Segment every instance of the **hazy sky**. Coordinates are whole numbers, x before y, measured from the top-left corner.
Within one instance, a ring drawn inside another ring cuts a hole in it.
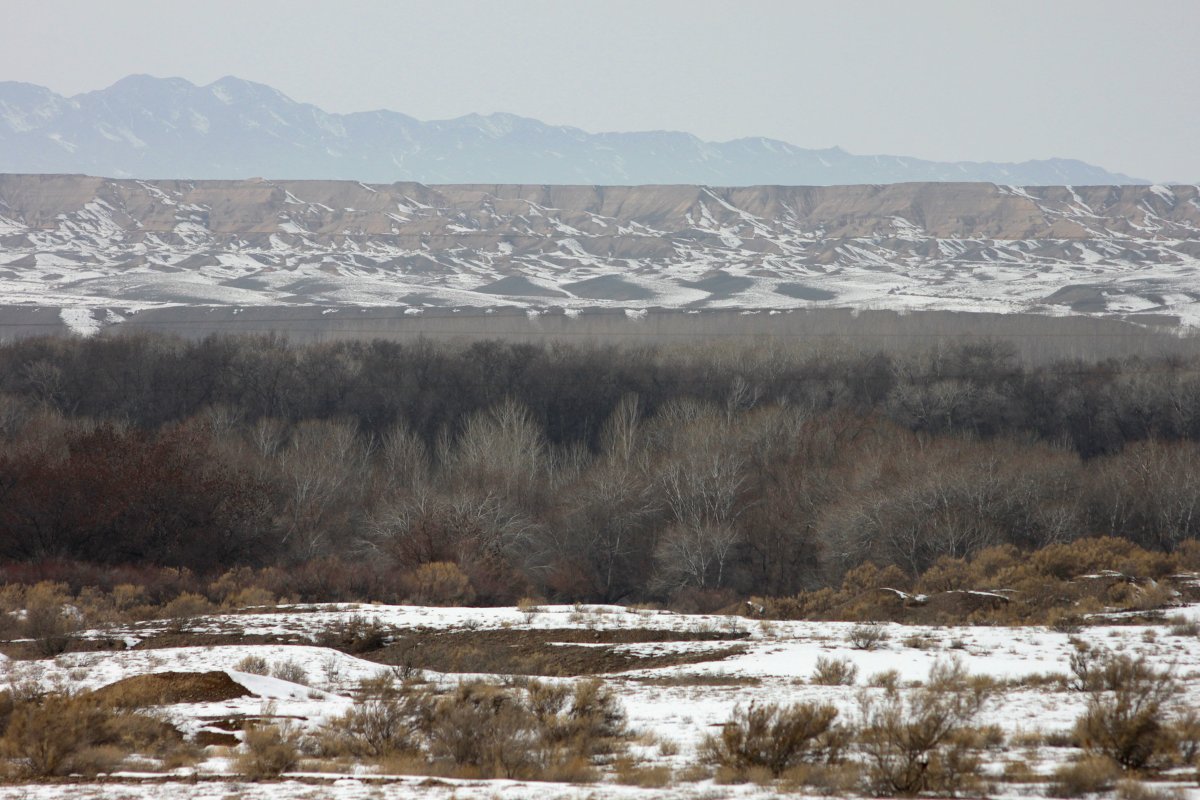
[[[388,108],[426,120],[502,110],[590,130],[682,129],[714,141],[759,134],[807,147],[840,146],[852,152],[908,155],[941,160],[1019,160],[1057,156],[1078,158],[1141,178],[1200,181],[1200,0],[734,0],[477,0],[336,0],[73,0],[2,0],[0,79],[34,82],[68,95],[104,87],[131,73],[184,77],[202,85],[227,74],[273,85],[293,98],[339,112]]]

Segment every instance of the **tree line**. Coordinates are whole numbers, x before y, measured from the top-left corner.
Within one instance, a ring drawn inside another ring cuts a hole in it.
[[[277,338],[214,337],[191,342],[164,336],[28,340],[0,345],[0,557],[13,561],[172,566],[209,574],[237,566],[325,564],[322,573],[378,598],[502,604],[535,595],[567,601],[676,600],[788,594],[838,583],[847,571],[867,561],[918,575],[944,556],[961,558],[1002,543],[1030,550],[1087,536],[1113,535],[1162,551],[1197,535],[1200,514],[1200,361],[1171,358],[1025,365],[1004,342],[975,342],[912,354],[801,352],[782,347],[592,346],[483,342],[459,345],[373,341],[297,346]]]

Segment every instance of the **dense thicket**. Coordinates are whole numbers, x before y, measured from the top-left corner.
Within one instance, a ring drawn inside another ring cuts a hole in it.
[[[110,564],[154,563],[210,572],[238,564],[290,564],[337,557],[383,594],[497,602],[535,593],[573,601],[661,598],[692,593],[787,594],[835,581],[865,559],[917,574],[942,556],[961,557],[998,543],[1030,548],[1109,533],[1162,550],[1198,534],[1200,502],[1200,363],[1174,359],[1022,366],[1003,343],[972,343],[912,355],[809,353],[768,345],[757,349],[574,347],[486,342],[459,346],[374,341],[299,347],[275,338],[212,338],[197,342],[155,337],[24,340],[0,346],[0,558],[34,561],[59,558]]]

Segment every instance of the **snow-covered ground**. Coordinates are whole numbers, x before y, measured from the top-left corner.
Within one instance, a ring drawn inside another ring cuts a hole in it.
[[[751,784],[714,786],[710,781],[700,785],[647,789],[614,784],[582,785],[525,782],[508,780],[477,781],[392,775],[383,780],[355,777],[332,778],[318,775],[292,777],[284,781],[258,784],[236,780],[223,782],[156,781],[152,782],[118,781],[97,785],[56,785],[0,786],[0,797],[24,800],[54,800],[65,797],[95,800],[250,800],[379,800],[383,798],[417,798],[424,800],[558,800],[604,799],[621,800],[682,800],[730,798],[774,798],[780,795]]]
[[[871,687],[873,675],[894,670],[902,685],[923,680],[934,663],[957,659],[971,672],[1004,680],[1006,688],[986,709],[979,723],[999,726],[1011,740],[1023,734],[1068,732],[1084,708],[1084,697],[1038,677],[1068,673],[1073,637],[1111,650],[1144,656],[1160,667],[1171,667],[1185,686],[1185,703],[1200,707],[1200,636],[1172,634],[1171,625],[1101,625],[1070,634],[1039,627],[882,626],[887,637],[873,650],[855,649],[851,642],[852,623],[764,621],[714,615],[690,615],[606,606],[547,606],[532,611],[512,608],[476,609],[346,604],[334,606],[292,606],[256,612],[217,615],[188,621],[186,631],[200,636],[236,633],[311,641],[337,622],[356,617],[406,632],[651,630],[703,634],[706,640],[593,645],[641,655],[711,653],[714,660],[604,675],[603,679],[619,693],[633,728],[676,746],[667,756],[648,746],[642,756],[680,769],[695,761],[697,743],[737,707],[756,702],[831,702],[852,720],[861,694],[882,691]],[[389,668],[324,647],[301,644],[234,644],[70,653],[42,661],[7,661],[0,665],[10,681],[39,683],[45,688],[93,689],[126,677],[153,672],[223,670],[252,693],[247,697],[213,703],[178,704],[160,712],[188,735],[219,718],[276,716],[311,729],[350,707],[356,683]],[[289,782],[259,786],[238,783],[225,753],[217,752],[194,768],[200,781],[159,784],[163,776],[72,789],[71,797],[376,797],[690,797],[768,797],[772,793],[752,786],[713,786],[711,782],[685,783],[669,790],[603,785],[520,784],[509,781],[442,781],[427,786],[418,778],[362,774],[346,778],[295,775]],[[810,679],[820,658],[844,659],[858,670],[852,686],[815,686]],[[303,684],[245,673],[238,668],[248,656],[260,657],[270,665],[292,662],[304,670]],[[1024,760],[1045,773],[1069,755],[1069,751],[1016,747],[997,761]],[[162,622],[88,632],[136,646],[162,632]],[[51,787],[0,788],[0,797],[59,797]],[[425,677],[444,686],[475,676],[427,671]],[[1200,605],[1181,609],[1180,616],[1200,616]],[[1011,796],[1021,795],[1020,787],[1006,787]],[[744,648],[728,656],[729,646]]]

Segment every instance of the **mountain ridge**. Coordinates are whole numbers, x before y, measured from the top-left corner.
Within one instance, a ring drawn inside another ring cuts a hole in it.
[[[147,178],[236,179],[265,174],[277,179],[358,180],[383,183],[401,181],[444,184],[483,183],[577,185],[834,185],[915,182],[986,182],[1020,185],[1144,185],[1148,182],[1073,159],[1055,158],[1019,162],[941,162],[891,155],[853,155],[839,147],[810,149],[767,137],[746,137],[713,143],[680,131],[590,132],[502,112],[425,121],[388,109],[335,114],[292,99],[268,85],[227,76],[201,87],[185,79],[130,75],[105,88],[66,97],[33,83],[0,82],[0,173],[75,173]]]

